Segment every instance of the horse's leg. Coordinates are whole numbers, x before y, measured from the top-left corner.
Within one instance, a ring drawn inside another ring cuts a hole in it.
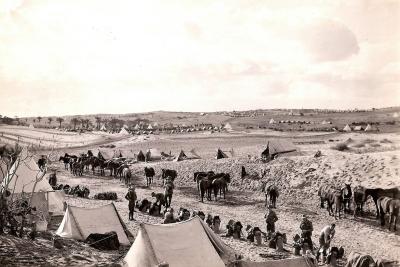
[[[324,208],[324,201],[322,197],[320,197],[320,208]]]
[[[379,218],[379,210],[377,202],[377,198],[375,197],[373,197],[374,205],[375,203],[376,211],[377,213],[376,218]]]
[[[269,195],[265,194],[265,206],[269,205],[268,204],[268,196]]]

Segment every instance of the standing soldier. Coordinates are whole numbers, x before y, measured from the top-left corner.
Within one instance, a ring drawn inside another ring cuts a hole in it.
[[[129,220],[134,220],[133,215],[134,213],[135,203],[137,199],[137,196],[135,190],[135,188],[132,184],[129,188],[128,192],[125,197],[129,202],[128,206],[129,208]]]
[[[313,229],[313,225],[312,223],[305,214],[304,214],[302,218],[302,221],[300,225],[301,233],[301,237],[303,241],[302,243],[304,244],[308,244],[308,249],[311,250],[313,249],[312,236]]]
[[[270,204],[268,207],[268,211],[266,215],[264,217],[266,220],[267,228],[267,232],[269,238],[275,231],[275,223],[278,219],[277,215],[276,214],[272,209],[272,207]]]

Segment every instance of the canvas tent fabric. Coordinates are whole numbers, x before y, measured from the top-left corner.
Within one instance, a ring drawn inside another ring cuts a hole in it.
[[[356,131],[362,131],[363,130],[362,126],[355,126],[354,129]]]
[[[121,135],[129,135],[129,132],[124,128],[122,128],[119,133]]]
[[[100,131],[107,131],[107,129],[105,125],[106,124],[102,124],[100,128]]]
[[[31,125],[30,123],[29,127],[30,129],[34,129],[35,128],[32,123]]]
[[[240,267],[316,267],[317,265],[310,259],[306,257],[298,257],[294,258],[278,260],[271,260],[263,262],[241,261],[239,261],[235,262],[235,266]]]
[[[149,149],[146,153],[146,161],[161,160],[161,156],[162,156],[158,149],[151,148],[153,149]]]
[[[287,140],[269,140],[267,144],[267,148],[261,153],[261,157],[271,157],[273,158],[274,156],[279,154],[292,152],[296,151],[296,148],[293,143]]]
[[[179,154],[175,159],[174,161],[181,161],[187,159],[188,159],[188,158],[184,151],[182,149]]]
[[[99,152],[101,154],[104,159],[109,160],[107,159],[112,159],[114,156],[114,151],[107,149],[98,149],[93,151],[94,156],[98,156]]]
[[[142,162],[146,161],[146,158],[143,152],[141,151],[143,150],[140,150],[137,156],[137,161],[142,161]]]
[[[351,128],[347,123],[346,125],[343,129],[343,131],[349,132],[353,130]]]
[[[139,130],[140,128],[140,127],[137,123],[134,128],[135,130]]]
[[[224,127],[224,129],[228,131],[232,131],[233,129],[230,123],[226,123]]]
[[[40,170],[33,157],[29,155],[26,149],[23,150],[18,157],[4,178],[2,182],[2,191],[6,186],[11,192],[16,194],[24,192],[28,193],[37,192],[43,192],[54,191],[48,182],[44,177],[46,175]],[[37,182],[35,186],[36,180]]]
[[[399,117],[399,113],[398,112],[394,112],[396,113],[393,113],[393,118],[398,118]]]
[[[228,156],[220,149],[218,149],[217,152],[216,159],[228,158]]]
[[[372,128],[370,124],[368,124],[364,131],[369,132],[367,131],[372,131]]]
[[[77,240],[84,240],[92,233],[98,233],[103,234],[107,232],[115,231],[117,233],[119,242],[123,245],[131,245],[128,236],[132,235],[127,231],[126,227],[120,218],[116,209],[113,203],[95,208],[87,208],[71,206],[68,206],[63,219],[56,233],[60,237],[76,239]]]
[[[150,267],[157,266],[162,263],[167,263],[169,267],[184,267],[188,266],[195,267],[223,267],[230,262],[235,261],[235,254],[233,250],[222,242],[218,236],[198,217],[195,217],[190,220],[178,223],[153,225],[147,224],[141,224],[138,234],[133,244],[124,259],[123,264],[126,267]]]

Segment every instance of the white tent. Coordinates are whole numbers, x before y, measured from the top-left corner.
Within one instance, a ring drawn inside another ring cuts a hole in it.
[[[148,130],[152,130],[153,128],[150,123],[147,128]]]
[[[102,124],[100,128],[100,131],[107,131],[107,129],[105,125],[106,124]]]
[[[228,131],[232,131],[233,129],[230,123],[226,123],[224,127],[224,129]]]
[[[396,112],[393,114],[393,118],[398,118],[399,116],[400,115]]]
[[[107,232],[114,231],[117,233],[119,242],[124,245],[131,245],[128,236],[132,236],[131,235],[121,219],[113,203],[110,204],[93,208],[87,208],[68,206],[63,219],[56,233],[56,235],[66,238],[70,238],[78,240],[85,240],[90,234],[95,233],[103,234]]]
[[[156,121],[153,125],[153,127],[158,127],[159,125]]]
[[[354,131],[362,131],[363,130],[362,126],[355,126],[354,129]]]
[[[121,135],[129,135],[129,132],[124,128],[122,128],[119,133]]]
[[[324,125],[329,124],[327,121],[324,120],[320,123]]]
[[[31,129],[35,128],[32,123],[31,125],[30,123],[29,128]]]
[[[135,130],[139,130],[140,128],[139,124],[136,124],[134,128]]]
[[[343,131],[349,132],[353,130],[351,128],[347,123],[346,125],[343,129]]]
[[[269,124],[275,124],[276,122],[272,117],[269,122]]]
[[[158,224],[154,225],[148,224],[140,224],[138,235],[124,259],[123,266],[128,267],[148,267],[159,266],[162,262],[171,267],[184,267],[188,266],[195,267],[223,267],[230,262],[235,261],[235,252],[229,247],[198,217],[195,217],[190,220],[178,223],[168,224]]]
[[[364,131],[369,132],[367,131],[372,131],[372,128],[370,124],[368,124]]]
[[[128,125],[124,124],[122,127],[122,128],[127,129],[129,129]]]
[[[11,167],[9,171],[5,176],[2,182],[2,189],[6,187],[13,193],[18,194],[23,192],[27,193],[38,192],[43,192],[54,191],[48,182],[44,177],[46,175],[39,168],[34,159],[32,155],[28,155],[27,149],[23,149],[13,165]]]

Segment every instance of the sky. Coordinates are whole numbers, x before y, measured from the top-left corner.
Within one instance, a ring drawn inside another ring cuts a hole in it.
[[[9,116],[68,115],[106,113],[125,113],[163,110],[176,111],[200,111],[243,110],[261,108],[334,108],[340,109],[400,106],[400,0],[307,1],[271,0],[184,1],[88,0],[0,0],[0,114]]]

